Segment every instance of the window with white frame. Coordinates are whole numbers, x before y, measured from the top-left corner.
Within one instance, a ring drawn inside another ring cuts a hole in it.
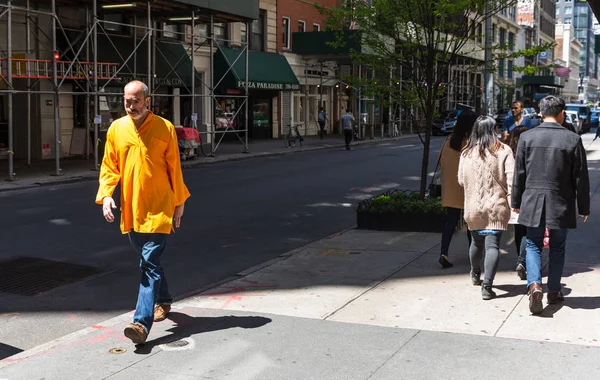
[[[319,32],[321,28],[320,24],[313,24],[313,31],[315,32]]]
[[[162,23],[162,37],[165,38],[175,39],[179,39],[179,33],[178,35],[179,30],[178,25],[174,24],[172,24]]]
[[[305,32],[306,30],[306,22],[301,20],[299,20],[298,23],[298,32]]]
[[[290,47],[290,18],[288,17],[283,17],[282,20],[282,45],[284,49],[289,49]]]

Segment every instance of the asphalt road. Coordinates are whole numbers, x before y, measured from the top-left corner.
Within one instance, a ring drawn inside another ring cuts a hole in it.
[[[359,146],[349,152],[336,149],[210,165],[184,170],[184,177],[192,195],[187,204],[181,228],[169,238],[163,261],[173,295],[186,294],[289,251],[355,225],[354,205],[360,200],[389,188],[417,189],[422,147],[417,137],[411,137],[394,142]],[[96,182],[79,183],[0,194],[0,228],[2,232],[0,246],[0,260],[18,256],[35,257],[91,266],[100,269],[102,273],[96,277],[32,296],[15,295],[0,292],[0,359],[134,309],[139,281],[138,259],[130,247],[126,236],[120,234],[117,223],[110,225],[104,222],[100,208],[93,202],[97,188]],[[433,138],[430,168],[434,169],[442,138]]]

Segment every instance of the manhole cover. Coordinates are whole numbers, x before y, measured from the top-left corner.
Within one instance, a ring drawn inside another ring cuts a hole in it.
[[[48,260],[39,258],[23,257],[16,257],[0,262],[0,292],[8,293],[17,295],[34,296],[42,292],[45,292],[63,285],[71,284],[92,276],[102,273],[100,269],[92,267],[69,263]]]
[[[126,349],[121,347],[116,347],[118,348],[113,348],[109,350],[109,353],[116,354],[122,354],[128,351]]]
[[[175,348],[184,347],[188,345],[189,343],[188,341],[182,340],[179,340],[164,344],[164,346],[171,348]]]

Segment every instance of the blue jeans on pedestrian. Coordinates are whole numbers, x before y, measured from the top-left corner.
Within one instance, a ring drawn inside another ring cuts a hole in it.
[[[155,304],[172,304],[172,299],[160,260],[161,255],[165,248],[166,244],[167,234],[153,233],[139,233],[132,231],[129,234],[129,239],[132,245],[140,256],[140,261],[141,277],[137,303],[133,321],[142,325],[148,333],[152,327],[154,316],[154,308]]]
[[[561,290],[561,280],[564,267],[566,241],[568,230],[564,229],[550,229],[550,246],[548,270],[548,292],[557,292]],[[545,227],[527,227],[526,263],[527,273],[527,288],[534,283],[542,285],[542,260],[543,240],[545,231]]]

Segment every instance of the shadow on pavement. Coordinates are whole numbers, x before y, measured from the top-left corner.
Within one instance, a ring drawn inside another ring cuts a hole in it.
[[[17,354],[21,352],[23,352],[23,350],[16,347],[5,344],[0,342],[0,360]]]
[[[235,328],[253,329],[264,326],[273,321],[269,318],[254,316],[239,317],[235,316],[211,317],[193,317],[182,313],[174,312],[170,312],[167,318],[177,325],[165,331],[173,333],[170,335],[165,336],[147,342],[143,345],[137,345],[134,353],[146,355],[151,353],[154,347],[165,344],[171,343],[198,334]]]

